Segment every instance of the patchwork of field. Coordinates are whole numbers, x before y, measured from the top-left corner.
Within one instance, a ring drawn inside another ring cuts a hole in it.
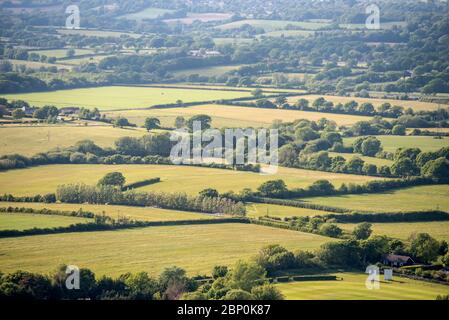
[[[288,217],[311,216],[323,215],[328,214],[328,212],[316,210],[301,208],[269,204],[253,203],[247,204],[247,216],[252,218],[256,218],[266,216],[282,218]]]
[[[266,109],[258,108],[229,106],[214,104],[205,104],[196,106],[164,109],[130,110],[111,112],[105,113],[111,117],[122,116],[128,118],[131,122],[142,126],[146,117],[156,117],[160,119],[163,126],[173,127],[175,118],[179,116],[189,117],[200,114],[206,114],[212,117],[212,126],[217,128],[226,127],[232,128],[253,127],[266,127],[272,124],[274,120],[280,120],[285,122],[289,122],[300,119],[306,119],[316,121],[325,118],[333,120],[339,125],[351,125],[359,121],[370,120],[371,117],[345,115],[315,112],[275,109]]]
[[[373,234],[378,235],[386,235],[391,237],[400,239],[406,242],[413,233],[427,233],[436,239],[449,241],[449,221],[437,221],[435,222],[418,222],[396,223],[373,223],[372,226]],[[338,224],[341,228],[350,232],[351,232],[357,224]]]
[[[432,186],[421,186],[397,190],[389,192],[373,194],[348,195],[325,197],[315,197],[304,199],[308,202],[322,205],[338,207],[355,210],[385,212],[406,211],[437,210],[441,210],[449,212],[449,185],[434,185]]]
[[[92,219],[81,218],[75,217],[57,216],[51,215],[32,214],[8,213],[0,213],[0,230],[24,230],[36,228],[44,228],[65,227],[73,224],[86,223],[92,221]]]
[[[79,141],[87,139],[94,141],[98,145],[104,147],[113,147],[114,141],[121,137],[127,136],[134,137],[142,137],[147,131],[134,129],[121,129],[110,126],[74,126],[70,125],[52,126],[35,126],[0,127],[0,155],[11,154],[17,153],[22,155],[31,156],[41,152],[45,152],[57,148],[62,148],[75,145]]]
[[[190,69],[182,70],[174,72],[174,76],[182,76],[197,75],[211,77],[216,76],[220,76],[229,72],[231,72],[239,69],[242,65],[230,65],[226,66],[221,66],[209,67]]]
[[[360,104],[365,103],[372,103],[376,108],[384,103],[389,103],[393,106],[401,106],[405,108],[403,109],[411,108],[415,111],[419,111],[436,110],[439,108],[439,105],[435,103],[418,101],[412,100],[408,101],[404,100],[386,99],[369,98],[349,97],[333,96],[319,95],[303,95],[305,96],[293,97],[288,98],[289,103],[296,103],[300,99],[307,99],[311,103],[318,98],[322,97],[329,101],[333,102],[335,104],[340,103],[344,104],[351,101],[355,101]]]
[[[216,28],[223,30],[227,30],[236,29],[241,27],[246,24],[250,25],[256,28],[261,28],[268,32],[284,29],[289,25],[301,28],[308,30],[317,30],[321,28],[329,26],[329,23],[317,22],[301,22],[282,20],[261,20],[249,19],[247,20],[242,20],[233,22],[226,24],[221,25]]]
[[[434,300],[439,295],[447,295],[449,291],[448,286],[440,284],[431,283],[404,278],[395,277],[393,281],[382,281],[381,275],[380,290],[371,290],[367,289],[365,283],[367,275],[362,273],[337,273],[336,276],[343,280],[331,281],[318,281],[296,282],[285,283],[276,285],[289,300]]]
[[[167,221],[190,220],[199,220],[212,219],[216,218],[212,215],[199,213],[180,211],[149,207],[134,207],[126,206],[104,205],[80,204],[52,203],[28,203],[6,202],[0,202],[0,207],[5,208],[11,207],[14,208],[30,208],[38,210],[43,209],[55,210],[72,212],[73,211],[79,211],[80,209],[100,215],[104,214],[114,219],[118,219],[120,217],[126,217],[133,220],[142,221]]]
[[[378,158],[365,156],[358,154],[343,153],[329,152],[329,156],[332,157],[340,156],[344,158],[348,161],[355,157],[359,157],[360,158],[367,163],[376,165],[377,166],[381,166],[385,165],[389,166],[392,165],[393,161],[391,160]]]
[[[124,15],[119,18],[122,18],[132,20],[136,20],[138,21],[146,19],[156,19],[163,16],[165,14],[174,12],[173,11],[173,10],[158,8],[150,7],[135,13],[131,13]]]
[[[276,179],[283,179],[290,188],[299,187],[305,187],[320,179],[327,179],[338,187],[343,183],[361,183],[375,179],[373,177],[339,174],[279,167],[277,175],[262,175],[257,173],[187,166],[159,165],[70,165],[50,165],[0,172],[0,194],[9,193],[16,195],[33,195],[54,192],[59,184],[84,183],[91,185],[95,184],[108,172],[121,172],[126,178],[126,182],[130,183],[160,176],[162,182],[137,189],[141,191],[184,192],[194,195],[206,188],[214,188],[221,192],[226,192],[232,190],[237,192],[245,188],[251,188],[255,190],[261,184],[266,181]]]
[[[155,105],[175,103],[179,100],[186,102],[195,102],[225,99],[233,99],[243,97],[247,97],[252,94],[247,91],[234,91],[202,90],[145,87],[115,86],[108,86],[94,88],[62,90],[47,92],[2,95],[9,100],[24,100],[35,106],[53,105],[60,106],[74,106],[92,108],[96,107],[101,110],[114,110],[143,108],[147,108]]]
[[[382,144],[383,150],[391,152],[395,152],[398,148],[418,148],[425,152],[431,151],[435,151],[445,147],[449,146],[449,137],[444,137],[440,139],[436,139],[431,136],[375,136],[380,140]],[[344,138],[344,144],[348,146],[352,144],[357,138]]]
[[[195,22],[196,21],[207,22],[218,21],[222,21],[230,19],[233,15],[234,14],[226,13],[187,13],[187,16],[183,18],[169,19],[164,20],[164,22],[169,24],[174,23],[191,24]]]
[[[58,234],[4,239],[0,239],[0,270],[5,273],[20,270],[47,273],[62,263],[71,264],[92,269],[98,275],[116,276],[129,272],[147,271],[154,276],[158,275],[164,268],[175,265],[186,269],[190,275],[209,274],[215,265],[230,265],[237,260],[251,257],[262,247],[269,244],[277,243],[291,250],[310,250],[318,248],[322,244],[333,240],[326,237],[293,231],[248,224],[221,224],[219,225],[201,225],[158,227],[152,227],[129,230]]]

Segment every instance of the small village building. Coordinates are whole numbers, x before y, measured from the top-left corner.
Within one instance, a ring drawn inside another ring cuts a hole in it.
[[[411,257],[407,256],[397,255],[393,254],[389,254],[384,257],[383,263],[384,265],[388,265],[394,267],[400,267],[409,265],[413,265],[415,263],[413,259]]]

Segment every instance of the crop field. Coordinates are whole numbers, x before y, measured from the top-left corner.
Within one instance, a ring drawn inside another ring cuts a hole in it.
[[[436,139],[431,136],[376,136],[382,143],[383,150],[391,152],[395,152],[399,148],[418,148],[426,152],[431,151],[435,151],[445,147],[449,146],[449,137],[444,137],[441,139]],[[352,144],[356,138],[344,138],[344,144],[347,145],[352,145]]]
[[[136,20],[138,21],[146,19],[156,19],[164,15],[165,14],[174,12],[173,11],[173,10],[150,7],[135,13],[131,13],[121,16],[120,18],[132,20]]]
[[[243,65],[230,65],[228,66],[219,66],[211,67],[199,68],[182,70],[174,72],[175,77],[176,76],[186,76],[193,75],[197,74],[197,75],[210,77],[215,76],[220,76],[226,73],[237,70]]]
[[[116,276],[128,272],[146,271],[155,276],[166,267],[175,265],[186,269],[190,275],[201,274],[210,274],[212,267],[216,265],[230,265],[237,260],[251,257],[263,246],[274,243],[282,245],[291,250],[310,250],[318,248],[322,244],[333,240],[326,237],[293,231],[248,224],[220,224],[218,225],[196,225],[186,226],[152,227],[129,230],[44,235],[16,238],[0,239],[0,270],[7,272],[22,270],[45,273],[55,269],[61,263],[71,264],[92,269],[98,275]]]
[[[184,18],[168,19],[164,20],[164,22],[169,23],[174,23],[191,24],[197,20],[203,22],[221,21],[230,19],[232,16],[232,14],[226,13],[187,13],[187,16]]]
[[[44,209],[66,211],[79,211],[80,209],[100,215],[104,214],[113,218],[126,217],[133,220],[144,221],[166,221],[189,220],[197,220],[214,219],[213,215],[199,213],[180,211],[149,207],[136,207],[126,206],[104,205],[80,204],[52,203],[28,203],[6,202],[0,202],[0,208],[6,208],[10,207],[14,208],[18,207],[21,208]]]
[[[343,183],[361,183],[375,179],[371,177],[321,172],[279,167],[277,175],[262,175],[257,173],[187,166],[159,165],[48,165],[0,172],[0,194],[9,193],[16,195],[28,195],[43,194],[56,191],[57,185],[82,182],[91,185],[95,184],[108,172],[121,172],[129,183],[151,178],[160,177],[162,182],[137,189],[141,191],[184,192],[194,195],[206,188],[214,188],[221,192],[233,190],[237,192],[247,187],[255,189],[264,182],[275,179],[283,179],[290,188],[308,186],[319,179],[327,179],[338,187]]]
[[[124,136],[139,137],[147,132],[143,130],[129,129],[121,129],[110,126],[74,126],[70,125],[52,126],[39,126],[28,126],[0,127],[0,155],[11,154],[16,153],[28,156],[34,155],[40,152],[45,152],[57,148],[73,146],[76,142],[87,139],[91,140],[100,146],[105,147],[112,147],[117,139]]]
[[[269,204],[253,203],[247,204],[247,216],[249,217],[256,218],[266,216],[283,218],[287,217],[311,216],[323,215],[328,214],[328,212],[316,210],[301,208]]]
[[[202,90],[144,87],[111,86],[94,88],[80,89],[62,90],[47,92],[2,95],[9,100],[24,100],[35,106],[53,105],[62,106],[74,106],[92,108],[96,107],[101,110],[111,110],[126,109],[147,108],[156,105],[174,103],[178,100],[185,102],[195,102],[225,99],[230,99],[250,96],[250,92],[246,91],[238,92],[232,91]]]
[[[389,192],[374,194],[348,195],[325,197],[314,197],[305,199],[308,202],[323,205],[346,208],[354,210],[374,211],[383,212],[408,211],[435,210],[441,210],[449,212],[449,185],[437,185],[433,186],[421,186],[397,190]]]
[[[336,276],[344,279],[335,281],[318,281],[296,282],[285,283],[276,285],[283,293],[287,299],[292,300],[434,300],[439,295],[447,295],[449,291],[449,287],[445,285],[425,282],[404,278],[395,277],[393,281],[382,281],[381,275],[380,290],[370,290],[366,288],[365,283],[367,275],[362,273],[337,273]]]
[[[344,158],[348,161],[352,159],[354,157],[358,157],[360,158],[367,163],[376,165],[377,166],[381,166],[385,165],[389,166],[392,165],[393,161],[392,160],[377,158],[373,157],[363,156],[359,154],[343,153],[329,152],[329,156],[333,157],[340,156]]]
[[[439,240],[444,240],[449,241],[449,221],[439,221],[435,222],[418,222],[396,223],[373,223],[372,226],[373,234],[378,235],[385,235],[405,241],[414,233],[429,233],[433,237]],[[338,224],[342,229],[351,232],[357,224]]]
[[[109,112],[106,115],[112,117],[122,116],[128,118],[131,122],[142,126],[146,117],[156,117],[160,119],[163,126],[169,127],[173,127],[176,116],[182,116],[186,118],[200,114],[206,114],[212,117],[212,126],[219,128],[226,127],[230,128],[255,127],[266,127],[271,125],[274,120],[280,120],[285,122],[289,122],[300,119],[306,119],[316,121],[325,118],[333,120],[339,125],[350,125],[359,121],[372,119],[369,117],[345,115],[315,112],[298,111],[294,110],[266,109],[247,107],[241,107],[212,104],[207,104],[198,106],[162,109],[128,110]]]
[[[435,103],[418,101],[411,100],[409,101],[404,100],[386,99],[369,98],[349,97],[333,96],[319,95],[303,95],[305,96],[293,97],[288,98],[289,103],[295,103],[301,98],[309,100],[311,103],[318,98],[322,97],[329,101],[333,102],[335,104],[340,103],[344,104],[351,101],[355,101],[360,104],[365,103],[372,103],[374,107],[380,106],[384,103],[389,103],[393,106],[401,106],[406,109],[411,108],[415,111],[421,111],[434,110],[438,109],[439,105]]]
[[[69,49],[54,49],[50,50],[36,50],[28,52],[30,53],[35,53],[40,55],[44,55],[48,57],[63,58],[67,57],[67,53]],[[75,52],[74,57],[83,55],[92,54],[94,53],[94,51],[89,49],[72,49],[76,51]]]
[[[302,28],[308,30],[317,30],[321,28],[326,27],[330,24],[326,23],[320,22],[299,22],[283,20],[259,20],[250,19],[246,20],[237,21],[221,25],[216,28],[223,30],[229,30],[239,28],[244,25],[248,24],[256,28],[263,28],[267,32],[269,32],[284,29],[289,25]]]
[[[92,220],[92,219],[73,217],[46,215],[37,214],[35,215],[31,214],[9,213],[0,213],[0,230],[25,230],[35,228],[42,228],[65,227],[73,224],[86,223]]]

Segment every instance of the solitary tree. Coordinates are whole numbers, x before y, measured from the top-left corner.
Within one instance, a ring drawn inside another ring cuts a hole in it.
[[[103,186],[116,186],[122,188],[124,185],[126,180],[122,173],[118,172],[113,172],[106,174],[103,178],[99,180],[98,185]]]
[[[146,118],[144,126],[147,130],[148,131],[153,130],[151,129],[156,129],[160,128],[160,120],[157,118]]]
[[[369,238],[372,232],[372,225],[369,223],[365,222],[365,223],[358,224],[354,229],[352,233],[357,240],[364,240]]]

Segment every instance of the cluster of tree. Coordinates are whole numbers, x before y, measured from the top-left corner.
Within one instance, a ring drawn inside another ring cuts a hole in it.
[[[66,203],[112,204],[132,206],[157,207],[176,210],[201,212],[214,214],[219,213],[244,216],[246,212],[244,203],[236,202],[228,198],[218,197],[195,197],[189,196],[184,193],[153,193],[122,192],[121,189],[110,185],[88,186],[83,184],[73,184],[71,185],[64,185],[58,186],[56,194],[57,200]]]

